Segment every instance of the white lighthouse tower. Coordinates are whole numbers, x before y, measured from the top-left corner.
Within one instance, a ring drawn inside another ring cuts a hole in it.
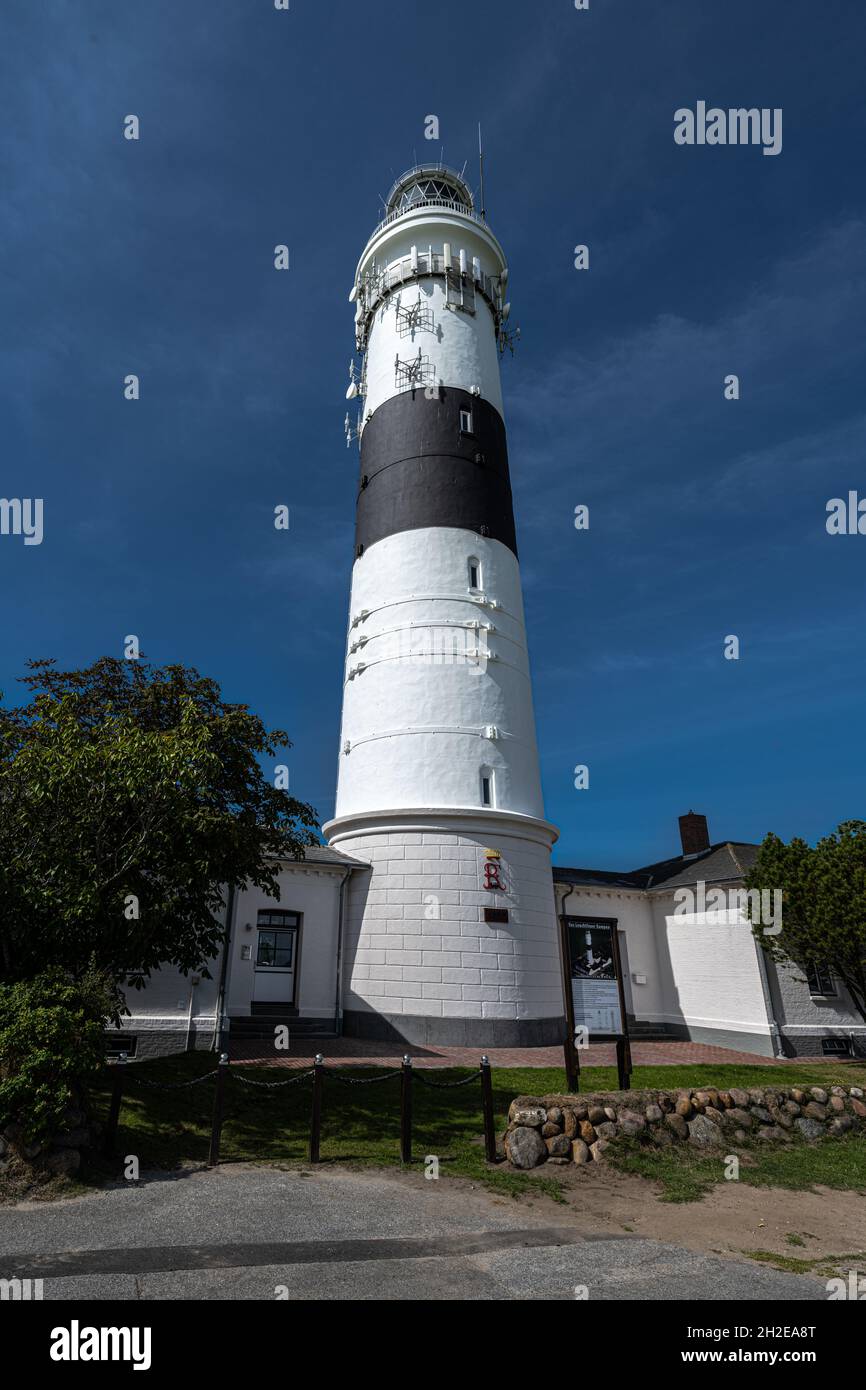
[[[345,1033],[372,1038],[482,1046],[528,1045],[563,1041],[562,989],[550,857],[557,831],[544,819],[499,370],[499,353],[507,341],[506,258],[461,176],[439,164],[414,167],[395,182],[382,220],[361,254],[352,291],[360,369],[351,371],[348,395],[360,403],[356,428],[347,417],[347,438],[360,440],[360,474],[335,818],[323,828],[332,846],[372,865],[369,874],[353,875],[347,905],[342,966]]]

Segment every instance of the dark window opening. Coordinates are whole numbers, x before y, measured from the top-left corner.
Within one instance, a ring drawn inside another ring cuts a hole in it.
[[[836,996],[836,991],[830,970],[825,965],[814,963],[807,968],[807,981],[811,996]]]

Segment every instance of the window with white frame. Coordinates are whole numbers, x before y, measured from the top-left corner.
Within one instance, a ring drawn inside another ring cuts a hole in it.
[[[480,590],[482,586],[481,573],[481,565],[479,559],[472,555],[468,560],[468,585],[471,590]]]

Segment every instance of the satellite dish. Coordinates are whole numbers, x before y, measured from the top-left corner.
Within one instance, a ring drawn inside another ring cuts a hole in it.
[[[358,289],[357,285],[354,285],[351,290],[348,297],[350,302],[355,302],[357,295]]]
[[[354,399],[358,394],[358,384],[352,381],[346,391],[346,399],[349,400]]]

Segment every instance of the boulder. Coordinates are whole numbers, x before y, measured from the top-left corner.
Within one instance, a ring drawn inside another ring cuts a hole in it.
[[[619,1131],[619,1126],[615,1123],[610,1121],[606,1121],[595,1127],[596,1131],[597,1137],[606,1141],[616,1138]]]
[[[705,1116],[698,1115],[688,1123],[689,1142],[697,1147],[710,1148],[718,1147],[722,1141],[719,1127]]]
[[[826,1105],[828,1099],[828,1095],[826,1091],[819,1087],[810,1087],[810,1092],[812,1099],[822,1105]]]
[[[514,1167],[521,1169],[532,1169],[547,1158],[546,1146],[537,1129],[529,1126],[518,1126],[509,1131],[505,1144],[507,1156]]]
[[[647,1122],[651,1124],[660,1122],[663,1117],[663,1113],[660,1107],[655,1104],[651,1104],[646,1107],[645,1114]]]
[[[750,1108],[750,1113],[763,1124],[770,1124],[772,1120],[771,1112],[762,1105],[753,1104]]]
[[[548,1155],[552,1157],[562,1157],[569,1158],[571,1151],[571,1141],[563,1134],[559,1134],[548,1138],[544,1141],[547,1149]]]
[[[829,1109],[837,1113],[844,1112],[845,1106],[845,1102],[844,1098],[837,1094],[831,1094],[828,1104]]]
[[[593,1160],[597,1162],[603,1161],[604,1152],[609,1146],[609,1141],[603,1139],[599,1139],[589,1147]]]
[[[543,1138],[547,1139],[560,1134],[561,1130],[559,1124],[547,1120],[541,1127],[541,1134]]]
[[[851,1086],[848,1093],[853,1099],[864,1100],[864,1093],[863,1089],[855,1086]]]
[[[739,1088],[730,1088],[730,1095],[736,1107],[741,1109],[745,1109],[750,1105],[751,1101],[749,1093]]]
[[[757,1130],[757,1137],[762,1140],[777,1141],[789,1139],[790,1137],[785,1131],[778,1126],[774,1125],[760,1125]]]
[[[859,1118],[866,1118],[866,1104],[855,1097],[852,1097],[849,1103],[852,1110]]]
[[[613,1123],[617,1121],[617,1112],[612,1106],[605,1106],[604,1109],[606,1120]]]
[[[510,1108],[508,1117],[511,1125],[515,1126],[540,1128],[546,1121],[546,1110],[543,1104],[520,1104],[513,1102]]]
[[[633,1136],[646,1129],[646,1120],[643,1115],[628,1109],[621,1109],[619,1113],[618,1122],[620,1130],[624,1135]]]
[[[806,1104],[803,1108],[804,1115],[815,1120],[826,1121],[828,1113],[826,1107],[820,1103],[813,1101]]]
[[[577,1139],[572,1142],[572,1160],[575,1164],[582,1165],[591,1162],[591,1154],[588,1146],[583,1140]]]
[[[684,1140],[688,1138],[688,1126],[686,1121],[681,1115],[672,1112],[665,1115],[665,1125],[675,1134],[678,1139]]]
[[[827,1132],[833,1135],[840,1135],[845,1133],[853,1128],[854,1123],[850,1116],[846,1115],[836,1115],[830,1122],[827,1127]]]
[[[749,1112],[738,1107],[734,1107],[724,1113],[724,1120],[728,1123],[744,1130],[748,1130],[752,1127],[753,1123],[752,1117]]]
[[[578,1131],[578,1122],[573,1109],[565,1109],[563,1113],[563,1131],[566,1137],[570,1139],[574,1139]]]
[[[563,1110],[559,1107],[554,1106],[547,1110],[547,1121],[560,1125],[563,1123]]]
[[[675,1113],[687,1120],[691,1117],[694,1112],[694,1108],[691,1100],[688,1095],[681,1095],[677,1100],[675,1106]]]
[[[592,1144],[597,1138],[595,1127],[587,1120],[582,1120],[579,1125],[580,1137],[588,1144]]]
[[[589,1105],[586,1117],[592,1126],[605,1122],[607,1117],[604,1107],[597,1104]]]
[[[805,1139],[810,1140],[816,1139],[824,1135],[824,1125],[817,1120],[810,1118],[798,1118],[795,1122],[801,1133]]]

